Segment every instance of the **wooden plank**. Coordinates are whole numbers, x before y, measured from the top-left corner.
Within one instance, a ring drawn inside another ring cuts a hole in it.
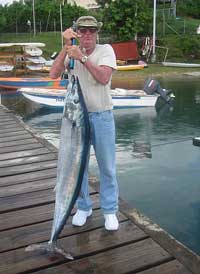
[[[56,168],[51,168],[53,169],[48,169],[48,174],[46,170],[43,170],[31,172],[28,173],[28,177],[27,174],[21,174],[12,176],[2,177],[0,181],[0,187],[2,186],[15,185],[27,182],[41,180],[39,179],[55,177],[56,175]]]
[[[48,154],[32,156],[33,157],[27,157],[12,159],[4,161],[0,161],[0,171],[1,169],[2,168],[9,167],[17,165],[22,165],[31,163],[47,161],[52,160],[57,160],[57,156],[53,153],[49,152]],[[1,175],[1,170],[0,173]],[[22,168],[23,170],[23,167]]]
[[[57,160],[50,160],[48,161],[37,162],[33,163],[20,165],[13,166],[0,168],[0,177],[3,177],[11,175],[13,176],[14,175],[27,173],[31,171],[32,172],[34,171],[47,169],[56,167],[57,165]],[[48,170],[47,171],[48,173]]]
[[[56,183],[52,182],[52,187],[50,182],[49,184],[49,188],[48,189],[48,185],[42,188],[42,180],[40,185],[39,183],[39,187],[41,184],[41,188],[35,189],[35,190],[31,192],[26,188],[25,188],[24,192],[22,191],[18,194],[13,195],[9,196],[6,195],[0,198],[0,213],[5,213],[5,212],[17,210],[27,208],[32,206],[36,206],[48,203],[54,202],[55,194],[53,190],[55,184]],[[47,182],[51,181],[48,178]],[[34,184],[37,188],[37,184]],[[19,188],[22,185],[18,185]],[[1,188],[1,190],[3,189],[5,188]]]
[[[137,210],[133,208],[131,208],[124,200],[122,204],[121,202],[121,211],[130,219],[137,225],[142,229],[155,241],[164,248],[171,254],[194,274],[199,274],[200,266],[200,259],[198,255],[187,247],[178,241],[171,235],[164,230],[152,221],[147,217],[143,215]]]
[[[2,131],[2,130],[11,128],[14,129],[15,127],[19,127],[19,125],[15,122],[11,123],[13,124],[3,124],[1,125],[0,123],[0,131]]]
[[[65,265],[55,267],[47,270],[46,273],[77,273],[81,274],[92,273],[127,273],[132,271],[135,273],[141,269],[147,268],[150,265],[154,265],[172,259],[170,255],[154,242],[150,239],[145,239],[134,243],[135,236],[133,232],[132,226],[123,228],[121,225],[120,230],[114,233],[110,233],[102,229],[97,229],[93,231],[83,233],[62,239],[59,241],[65,248],[72,252],[75,258],[80,258],[80,256],[86,256],[91,255],[95,252],[102,252],[96,255],[66,263]],[[26,253],[23,249],[18,249],[13,251],[7,252],[0,254],[0,273],[14,274],[31,270],[36,270],[42,267],[46,267],[59,262],[60,263],[66,261],[62,258],[58,258],[54,257],[54,260],[51,260],[48,255],[38,251]],[[45,273],[44,269],[37,273]],[[105,249],[111,249],[106,252]],[[98,269],[99,266],[100,271],[96,272]],[[119,246],[123,244],[126,246]]]
[[[23,209],[17,212],[17,215],[15,211],[10,212],[1,214],[0,217],[0,231],[1,231],[13,228],[21,227],[21,226],[33,224],[39,222],[47,221],[52,219],[53,215],[54,204],[53,203],[45,205],[39,206],[38,206],[31,208]]]
[[[26,134],[25,130],[18,128],[20,129],[9,132],[4,132],[6,131],[0,132],[0,138],[3,138],[12,136],[16,136]]]
[[[9,143],[5,144],[8,146],[2,147],[0,149],[0,161],[3,154],[8,154],[11,156],[12,155],[8,153],[15,153],[13,152],[19,153],[23,151],[36,149],[40,148],[43,149],[43,145],[37,142],[38,143],[34,142],[36,143],[32,143],[16,146],[9,146],[8,147]],[[3,156],[4,157],[6,155]]]
[[[14,121],[13,118],[9,117],[5,116],[7,117],[1,118],[0,116],[0,122],[1,126],[3,124],[9,124],[11,122],[12,123],[16,123],[15,119]]]
[[[0,126],[0,128],[6,126],[10,125],[9,126],[10,129],[11,126],[11,124],[14,130],[16,124],[17,125],[18,125],[15,120],[11,119],[8,120],[6,121],[7,120],[1,121]]]
[[[26,139],[33,138],[33,137],[32,135],[28,133],[24,133],[23,135],[17,136],[13,136],[0,138],[0,143],[6,143],[10,141],[20,140],[22,139]]]
[[[13,141],[11,141],[7,143],[0,143],[0,151],[1,149],[1,148],[8,147],[16,147],[20,145],[25,145],[29,144],[38,143],[38,140],[36,139],[34,139],[30,137],[29,139],[24,139]]]
[[[16,214],[16,211],[7,212],[0,215],[0,231],[20,227],[27,225],[35,224],[35,223],[47,221],[52,219],[53,217],[54,203],[50,203],[50,200],[48,205],[43,202],[42,205],[38,205],[34,207],[22,209]]]
[[[119,256],[117,258],[115,250],[113,252],[107,252],[86,258],[81,259],[73,262],[69,262],[58,266],[56,266],[39,271],[33,272],[36,274],[58,274],[62,273],[69,274],[83,274],[87,273],[92,274],[112,274],[110,273],[119,274],[135,273],[138,274],[193,274],[185,268],[177,260],[173,260],[168,262],[141,272],[136,269],[142,269],[141,264],[137,263],[133,270],[133,262],[129,262],[135,260],[136,256],[127,252],[121,256],[118,251]],[[124,252],[124,248],[118,249]],[[128,257],[130,261],[126,260],[126,255],[128,260]],[[113,260],[108,262],[109,258]],[[106,255],[110,255],[107,259]],[[122,268],[123,264],[126,267]],[[114,261],[115,257],[117,260]],[[145,265],[144,267],[149,267]]]
[[[24,247],[31,244],[41,242],[48,241],[50,237],[53,221],[48,221],[46,222],[38,223],[33,225],[22,227],[16,229],[12,229],[7,231],[0,232],[0,252],[3,252],[18,248]],[[59,237],[60,238],[88,231],[102,227],[104,227],[104,219],[101,211],[102,210],[98,209],[93,211],[93,214],[91,218],[88,218],[87,222],[84,226],[80,227],[76,227],[71,224],[72,220],[72,216],[70,216],[64,228]],[[133,226],[134,234],[135,235],[145,238],[145,234],[130,222],[126,222],[126,226],[131,225]],[[127,221],[127,218],[123,215],[119,213],[119,221],[122,222]]]
[[[11,116],[12,116],[13,112],[12,111],[5,108],[6,109],[0,108],[0,115],[4,116],[8,116],[6,117]],[[1,106],[2,108],[2,105]]]
[[[56,177],[53,178],[49,178],[26,183],[8,186],[1,187],[0,196],[1,200],[3,199],[4,198],[8,199],[9,196],[23,194],[27,193],[34,192],[41,190],[51,189],[52,193],[56,183]],[[14,199],[16,200],[18,197],[15,196]],[[0,212],[2,209],[1,207]],[[0,200],[0,205],[1,203],[1,202]],[[47,172],[46,169],[45,171]],[[38,193],[37,195],[39,195]]]
[[[48,178],[48,179],[31,182],[26,183],[22,184],[18,184],[13,190],[13,186],[3,187],[1,187],[1,196],[2,196],[0,200],[0,213],[16,210],[34,206],[36,206],[52,202],[54,202],[55,194],[53,190],[55,186],[56,178]],[[95,195],[97,195],[95,190],[94,189],[90,187],[90,192],[92,200],[94,205],[95,200],[94,202]]]
[[[0,155],[0,161],[3,161],[11,159],[26,157],[31,157],[37,155],[45,154],[49,153],[49,151],[48,149],[43,147],[41,144],[37,143],[36,144],[32,144],[32,149],[25,150],[21,150],[13,152],[8,152],[1,154]],[[34,148],[35,147],[37,148]]]
[[[5,116],[8,117],[12,115],[12,111],[8,110],[9,109],[4,109],[0,108],[0,114],[1,116]],[[2,106],[1,104],[0,106]]]
[[[164,264],[157,266],[147,270],[140,272],[140,274],[192,274],[192,272],[191,272],[184,267],[181,263],[176,260],[174,260],[169,262],[168,262]]]
[[[6,129],[2,131],[0,131],[0,137],[1,135],[1,134],[8,133],[8,134],[13,132],[13,129]],[[14,132],[23,131],[25,130],[21,127],[18,127],[14,129]]]

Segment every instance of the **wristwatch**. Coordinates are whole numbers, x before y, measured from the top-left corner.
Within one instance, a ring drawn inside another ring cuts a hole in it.
[[[80,61],[81,61],[82,65],[83,64],[87,61],[88,57],[89,56],[83,55]]]

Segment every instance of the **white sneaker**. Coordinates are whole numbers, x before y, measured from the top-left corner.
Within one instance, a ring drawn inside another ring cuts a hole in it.
[[[86,211],[80,210],[78,209],[75,215],[73,216],[72,221],[72,225],[77,226],[82,226],[86,223],[87,217],[91,216],[92,212],[92,209],[88,210],[90,211]]]
[[[119,226],[119,223],[117,218],[115,214],[104,214],[105,222],[105,229],[108,230],[118,230]]]

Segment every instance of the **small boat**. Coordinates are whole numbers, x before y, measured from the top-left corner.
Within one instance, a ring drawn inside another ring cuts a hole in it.
[[[1,72],[5,72],[12,71],[14,68],[14,66],[9,64],[10,63],[2,62],[4,63],[0,63],[0,70]]]
[[[115,90],[111,90],[111,94],[114,108],[134,108],[147,107],[151,107],[155,106],[158,96],[156,95],[148,95],[142,90],[133,90],[117,89],[113,89]],[[64,102],[65,96],[66,91],[62,89],[45,89],[39,88],[41,89],[35,88],[21,88],[17,90],[24,95],[24,97],[32,101],[33,102],[43,105],[51,107],[62,107],[64,106]]]
[[[62,79],[60,78],[54,79],[47,77],[41,78],[43,77],[37,78],[30,78],[10,77],[6,77],[4,78],[0,78],[0,88],[13,89],[18,89],[23,87],[27,87],[32,88],[30,87],[39,88],[59,89],[64,89],[66,86],[68,82],[68,80],[66,79]]]
[[[37,57],[42,55],[42,53],[43,53],[41,49],[33,45],[29,45],[27,46],[26,47],[25,45],[24,50],[26,54],[31,56],[33,57]]]
[[[169,67],[176,67],[191,68],[200,68],[200,64],[190,63],[185,63],[169,62],[162,62],[162,65]]]
[[[9,72],[7,71],[13,72],[13,75],[16,75],[17,72],[24,73],[28,72],[27,71],[27,67],[28,65],[37,64],[39,65],[38,71],[40,67],[40,63],[41,64],[45,65],[46,61],[41,55],[42,55],[42,51],[39,47],[45,47],[45,43],[0,43],[0,72]],[[43,71],[43,67],[42,70],[40,71]],[[34,69],[35,71],[35,66]]]
[[[131,65],[118,65],[117,67],[117,71],[126,71],[139,70],[144,69],[145,65],[143,64],[133,64]]]
[[[35,57],[27,57],[26,59],[31,62],[35,64],[45,64],[46,62],[45,58],[41,56],[37,56]]]

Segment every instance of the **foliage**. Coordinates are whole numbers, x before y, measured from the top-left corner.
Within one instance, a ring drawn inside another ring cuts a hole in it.
[[[96,0],[97,4],[102,8],[104,8],[109,5],[111,5],[109,4],[113,1],[111,0]]]
[[[179,37],[176,35],[171,35],[166,37],[161,40],[159,40],[157,44],[161,46],[168,47],[169,49],[167,60],[175,61],[178,60],[188,61],[199,60],[200,58],[200,37],[199,37],[195,35],[191,36],[192,35],[185,35],[181,37]]]
[[[126,0],[115,0],[105,7],[103,11],[104,25],[104,30],[108,33],[114,33],[118,41],[122,41],[131,40],[135,38],[136,33],[146,32],[145,31],[148,27],[150,17],[148,13],[147,7],[144,0],[136,0],[132,1]]]
[[[0,21],[0,28],[1,32],[25,32],[30,31],[29,26],[26,24],[29,19],[31,22],[31,30],[33,26],[32,0],[24,0],[24,5],[22,0],[19,2],[15,1],[12,5],[0,6],[0,15],[2,15]],[[35,9],[36,27],[37,31],[55,31],[60,29],[60,0],[55,1],[49,0],[35,0]],[[82,15],[89,14],[85,9],[75,5],[64,4],[62,6],[63,24],[63,28],[69,27],[75,19]],[[2,19],[3,15],[7,20]]]
[[[178,0],[177,2],[177,6],[178,14],[182,16],[190,16],[197,19],[200,19],[200,0],[186,0],[188,1],[182,0]]]
[[[196,36],[192,37],[189,35],[187,36],[181,37],[181,39],[179,41],[179,47],[182,51],[184,55],[188,55],[189,58],[193,58],[198,59],[200,58],[200,38],[199,38]]]

